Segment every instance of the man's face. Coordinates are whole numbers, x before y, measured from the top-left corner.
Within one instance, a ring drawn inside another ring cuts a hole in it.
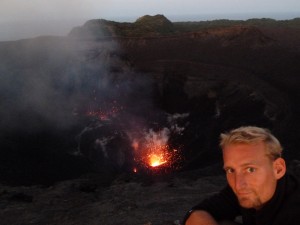
[[[225,168],[228,183],[236,195],[241,206],[245,208],[251,208],[260,209],[265,203],[271,199],[276,189],[277,181],[279,178],[275,161],[273,161],[266,155],[265,144],[261,142],[254,144],[233,144],[226,146],[223,150],[224,170]]]

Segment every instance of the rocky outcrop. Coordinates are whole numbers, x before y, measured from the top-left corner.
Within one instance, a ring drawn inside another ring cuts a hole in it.
[[[166,18],[162,15],[156,15],[154,16],[146,15],[139,18],[133,23],[119,23],[102,19],[92,20],[86,22],[83,26],[79,27],[73,28],[69,34],[70,37],[74,37],[84,39],[100,39],[108,37],[130,37],[153,36],[171,35],[174,31],[173,23]]]

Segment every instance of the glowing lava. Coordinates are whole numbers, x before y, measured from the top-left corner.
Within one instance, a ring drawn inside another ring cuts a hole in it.
[[[87,116],[97,117],[100,120],[108,120],[115,117],[120,113],[122,112],[123,108],[122,106],[118,105],[119,104],[115,101],[114,101],[110,103],[106,103],[104,102],[102,106],[99,106],[94,109],[90,109],[86,114],[87,114]]]
[[[144,135],[138,139],[132,139],[132,146],[134,150],[135,157],[135,161],[139,164],[139,163],[144,165],[150,168],[158,167],[162,165],[165,167],[170,167],[172,164],[177,150],[169,148],[168,142],[170,131],[166,128],[163,129],[156,132],[151,129],[147,132],[144,132]]]
[[[167,163],[167,161],[166,156],[165,158],[163,154],[158,155],[156,154],[151,154],[153,155],[149,155],[149,165],[152,167],[156,167],[161,165]]]

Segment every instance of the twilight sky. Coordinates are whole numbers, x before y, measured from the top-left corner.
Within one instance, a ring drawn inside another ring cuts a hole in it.
[[[150,15],[163,14],[172,21],[181,21],[192,20],[194,21],[220,19],[239,19],[260,18],[264,17],[278,19],[288,19],[300,17],[300,0],[25,0],[0,0],[0,41],[17,39],[37,36],[42,35],[65,35],[70,31],[72,27],[82,25],[86,20],[100,18],[118,21],[134,21],[139,17],[147,14]]]

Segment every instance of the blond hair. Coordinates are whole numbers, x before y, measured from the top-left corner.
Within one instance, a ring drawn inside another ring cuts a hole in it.
[[[280,143],[276,137],[274,137],[268,129],[258,127],[250,126],[244,126],[246,127],[242,127],[235,129],[234,129],[226,133],[222,133],[220,136],[220,146],[223,150],[226,146],[233,144],[254,144],[259,142],[263,142],[266,146],[267,154],[272,160],[274,160],[281,157],[282,151],[283,149]]]

